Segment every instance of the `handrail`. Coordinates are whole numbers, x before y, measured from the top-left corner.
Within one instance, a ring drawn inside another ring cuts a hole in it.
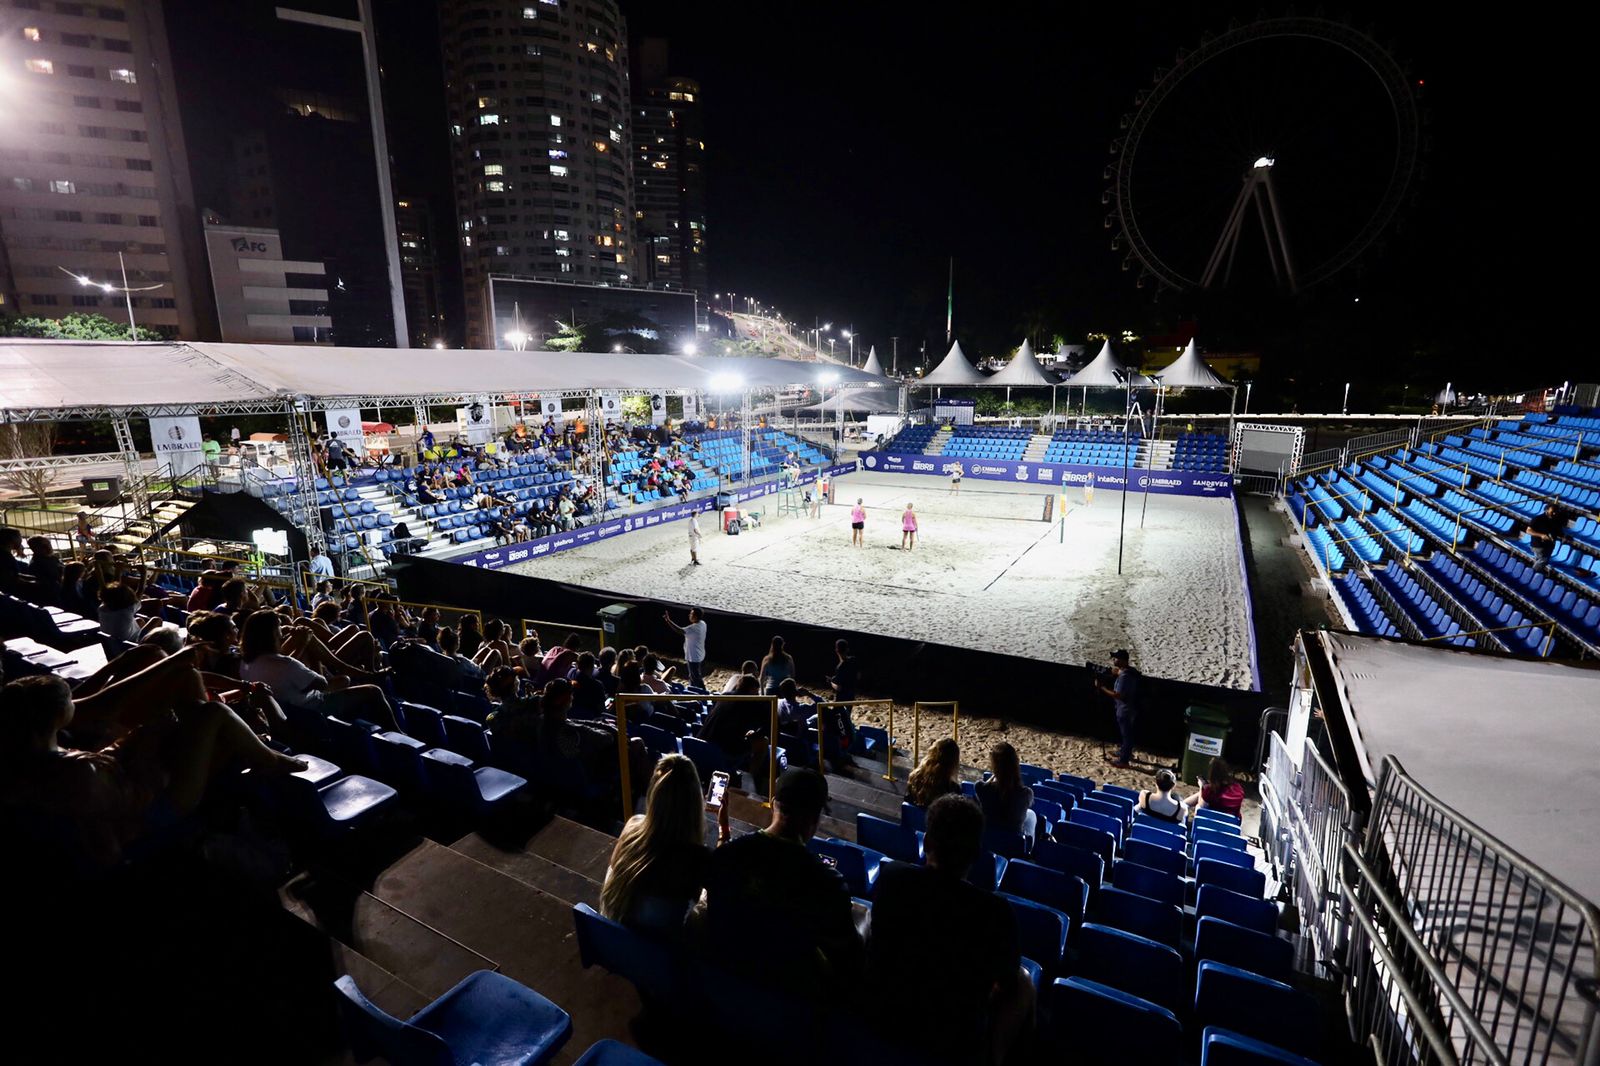
[[[874,705],[887,704],[890,709],[891,723],[894,703],[892,699],[881,698],[877,699],[867,699],[819,701],[815,706],[819,709],[831,707],[851,707],[863,705]],[[819,715],[818,738],[819,769],[826,774],[822,737],[821,720]],[[893,782],[892,769],[894,740],[891,731],[889,738],[888,760],[890,773],[885,775],[885,779]]]
[[[588,626],[550,620],[519,618],[521,639],[526,639],[528,635],[530,626],[546,626],[565,629],[571,631],[591,632],[597,634],[598,647],[602,649],[606,647],[603,627]]]
[[[918,701],[913,704],[914,720],[912,766],[920,764],[920,715],[923,708],[930,709],[948,707],[952,709],[952,740],[959,742],[959,701]]]
[[[622,820],[624,824],[634,815],[634,806],[631,790],[631,773],[629,765],[629,736],[627,730],[627,706],[633,703],[661,702],[664,695],[657,693],[620,693],[613,698],[612,709],[618,741],[621,801],[623,808]],[[771,808],[773,801],[772,795],[777,777],[778,711],[778,700],[776,696],[747,695],[697,694],[692,697],[694,702],[763,703],[770,705],[770,724],[768,738],[768,782],[764,806]]]

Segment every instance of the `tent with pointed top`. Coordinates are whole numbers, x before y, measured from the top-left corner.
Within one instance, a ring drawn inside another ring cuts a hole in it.
[[[1057,384],[1040,365],[1028,341],[1025,338],[1017,353],[1004,368],[987,379],[986,384],[992,386],[1052,386]]]
[[[876,354],[875,345],[869,349],[868,358],[861,369],[864,373],[883,377],[887,376],[884,371]]]
[[[989,380],[968,361],[957,341],[953,343],[947,355],[936,367],[920,380],[919,384],[940,386],[947,385],[957,386],[986,384]]]
[[[1208,388],[1229,387],[1229,383],[1213,371],[1199,356],[1195,340],[1191,339],[1181,356],[1163,371],[1156,375],[1161,385],[1168,387],[1195,387]]]
[[[1077,387],[1125,387],[1128,370],[1112,351],[1108,339],[1095,359],[1071,376],[1065,383]]]

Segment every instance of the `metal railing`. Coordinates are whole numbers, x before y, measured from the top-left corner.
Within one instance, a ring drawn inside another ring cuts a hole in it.
[[[1427,1010],[1425,1015],[1408,1014],[1392,1024],[1415,1023],[1424,1037],[1429,1024],[1437,1028],[1453,1058],[1419,1056],[1415,1040],[1390,1042],[1404,1052],[1385,1063],[1433,1062],[1547,1064],[1600,1062],[1600,1018],[1596,1012],[1597,968],[1596,931],[1600,926],[1600,910],[1427,792],[1390,756],[1384,759],[1369,830],[1359,854],[1352,846],[1345,854],[1350,905],[1365,936],[1352,939],[1349,967],[1354,976],[1371,979],[1380,966],[1390,985],[1402,985],[1402,998]],[[1389,1011],[1394,1011],[1393,995],[1384,996]],[[1380,942],[1389,957],[1375,951]]]
[[[613,700],[612,708],[618,744],[621,801],[623,810],[622,819],[624,824],[634,815],[629,758],[629,736],[627,730],[627,709],[630,704],[654,702],[663,700],[663,695],[656,693],[619,693]],[[695,694],[692,698],[695,702],[760,703],[770,705],[770,718],[768,740],[768,770],[765,807],[772,806],[772,791],[777,778],[777,757],[779,717],[777,696],[711,695]]]
[[[568,634],[593,634],[597,650],[605,648],[604,631],[601,627],[586,626],[548,620],[519,618],[520,639],[527,639],[532,626],[543,626],[561,630]]]
[[[867,705],[887,705],[889,712],[887,767],[888,772],[883,777],[892,782],[894,741],[892,726],[894,704],[892,699],[881,698],[879,699],[860,699],[845,701],[821,701],[816,704],[819,717],[818,744],[819,771],[826,773],[825,754],[822,743],[821,716],[822,709],[841,707],[848,708]]]

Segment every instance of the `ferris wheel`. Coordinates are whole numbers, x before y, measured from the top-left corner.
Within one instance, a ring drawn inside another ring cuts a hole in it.
[[[1415,83],[1393,56],[1367,34],[1327,18],[1289,16],[1236,25],[1179,54],[1173,67],[1156,70],[1153,87],[1136,95],[1134,112],[1123,116],[1102,202],[1111,209],[1104,222],[1126,271],[1138,271],[1138,284],[1178,290],[1207,290],[1261,280],[1293,293],[1324,282],[1360,259],[1391,224],[1416,181],[1420,161],[1421,115]]]

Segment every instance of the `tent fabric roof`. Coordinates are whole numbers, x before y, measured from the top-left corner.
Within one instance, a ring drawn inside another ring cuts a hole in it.
[[[859,413],[878,414],[899,412],[899,398],[897,389],[850,389],[843,393],[843,409],[845,413]],[[840,401],[836,394],[818,402],[798,408],[798,412],[832,415],[839,411]]]
[[[989,380],[968,361],[957,340],[942,361],[919,382],[925,385],[971,385],[984,384]]]
[[[1106,340],[1101,350],[1093,360],[1068,379],[1068,383],[1075,387],[1087,386],[1124,387],[1124,382],[1120,376],[1127,372],[1125,367],[1112,351],[1109,340]]]
[[[290,397],[395,397],[520,393],[565,390],[620,390],[687,389],[728,392],[816,384],[817,364],[757,357],[697,357],[619,353],[518,352],[503,350],[453,351],[443,356],[431,350],[219,343],[156,342],[152,343],[25,341],[0,343],[0,410],[205,405]],[[843,387],[882,384],[883,379],[851,367],[827,367]]]
[[[1001,370],[989,378],[986,383],[990,385],[1017,386],[1049,386],[1057,383],[1040,366],[1028,341],[1025,339],[1014,358]]]
[[[1591,901],[1600,902],[1600,849],[1574,846],[1574,827],[1592,825],[1600,814],[1600,732],[1593,727],[1594,709],[1600,705],[1600,669],[1574,664],[1525,660],[1329,631],[1316,635],[1326,653],[1369,785],[1375,788],[1383,757],[1392,753],[1409,774],[1438,798]]]
[[[1195,340],[1191,339],[1181,356],[1172,364],[1156,375],[1162,385],[1173,387],[1229,387],[1229,383],[1213,371],[1199,356]]]
[[[883,377],[887,376],[876,354],[875,345],[869,349],[868,358],[861,369],[863,373]]]

